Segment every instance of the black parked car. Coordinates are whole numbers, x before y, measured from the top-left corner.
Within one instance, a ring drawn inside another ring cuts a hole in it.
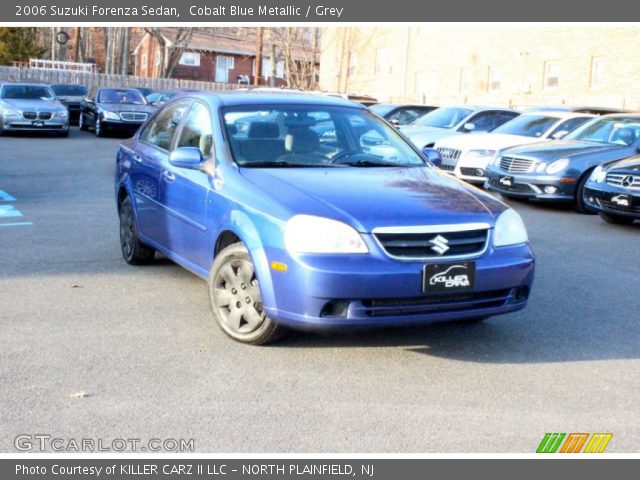
[[[636,220],[640,220],[640,157],[636,156],[625,160],[609,162],[595,168],[593,172],[585,186],[584,195],[584,200],[587,207],[595,211],[608,223],[621,224],[630,224]]]
[[[87,130],[93,128],[97,137],[105,136],[109,131],[120,130],[133,134],[155,109],[147,101],[139,90],[130,88],[99,88],[90,93],[82,102],[79,124],[81,130]]]
[[[73,84],[54,84],[50,86],[56,96],[57,100],[67,107],[69,114],[69,123],[72,125],[77,125],[79,121],[81,103],[84,97],[88,94],[89,88],[83,85]]]
[[[584,213],[588,212],[583,196],[585,185],[594,168],[608,161],[619,160],[636,155],[640,148],[640,114],[628,115],[613,114],[595,118],[560,140],[554,141],[539,142],[505,150],[489,164],[486,187],[507,197],[511,197],[547,201],[573,202],[577,211]]]
[[[384,118],[391,123],[395,125],[407,125],[412,123],[420,117],[434,110],[439,107],[433,106],[409,104],[395,104],[381,103],[370,106],[369,109],[378,115]]]
[[[136,90],[140,91],[145,97],[147,97],[151,94],[154,93],[154,89],[149,87],[136,87]]]

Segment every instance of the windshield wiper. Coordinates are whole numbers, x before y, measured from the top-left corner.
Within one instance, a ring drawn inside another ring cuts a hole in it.
[[[356,160],[358,161],[346,162],[340,162],[340,165],[346,166],[359,167],[392,167],[403,166],[398,164],[387,162],[381,162],[369,160]]]
[[[316,168],[333,167],[333,165],[325,164],[313,164],[299,163],[284,161],[260,161],[258,162],[246,162],[240,165],[241,167],[246,168],[311,168]]]

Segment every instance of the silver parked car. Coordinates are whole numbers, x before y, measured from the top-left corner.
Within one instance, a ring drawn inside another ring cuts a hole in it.
[[[5,83],[0,86],[0,134],[11,131],[43,131],[52,132],[64,137],[69,135],[69,116],[67,108],[57,100],[55,95],[49,86],[41,84],[21,83]]]

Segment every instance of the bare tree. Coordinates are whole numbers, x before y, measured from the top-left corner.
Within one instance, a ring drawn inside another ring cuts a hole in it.
[[[194,27],[180,27],[178,28],[165,29],[157,28],[145,28],[145,31],[156,39],[160,48],[160,60],[158,68],[158,77],[169,78],[172,74],[182,54],[189,43],[193,35]]]
[[[317,88],[317,64],[319,59],[318,28],[298,28],[288,27],[286,28],[275,28],[271,29],[270,36],[272,42],[279,47],[279,59],[284,61],[285,73],[285,79],[288,87],[305,90],[312,90]]]

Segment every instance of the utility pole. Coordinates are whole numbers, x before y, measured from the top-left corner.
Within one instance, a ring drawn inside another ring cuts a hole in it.
[[[272,42],[271,47],[271,55],[270,59],[271,63],[271,67],[270,86],[272,87],[276,87],[277,63],[276,50],[276,46],[274,42]]]
[[[81,27],[76,27],[75,31],[75,35],[74,56],[74,62],[79,62],[80,52],[80,44],[82,40],[81,37]]]
[[[256,43],[255,62],[255,66],[254,85],[260,85],[260,79],[262,71],[262,59],[263,37],[263,27],[257,27],[256,34]]]

